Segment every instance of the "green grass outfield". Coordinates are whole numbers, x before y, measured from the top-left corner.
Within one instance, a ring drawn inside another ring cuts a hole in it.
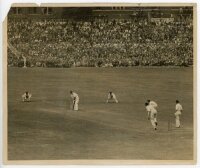
[[[131,68],[71,68],[67,69],[45,68],[8,68],[8,160],[33,160],[86,159],[107,159],[160,160],[193,160],[193,76],[192,67],[175,67],[171,68],[163,67],[135,67]],[[153,130],[150,121],[147,120],[147,113],[145,109],[144,104],[147,99],[152,99],[158,103],[158,131]],[[174,116],[176,99],[179,99],[184,109],[182,117],[182,128],[176,130]],[[70,98],[69,91],[72,89],[80,95],[79,112],[70,111]],[[112,103],[106,104],[107,94],[110,90],[114,92],[119,100],[118,104]],[[21,95],[27,90],[32,93],[32,102],[28,103],[21,102]],[[168,132],[168,121],[170,117],[172,129]]]

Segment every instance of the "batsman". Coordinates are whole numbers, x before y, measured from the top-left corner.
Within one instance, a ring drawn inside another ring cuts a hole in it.
[[[79,98],[78,94],[72,91],[70,91],[70,95],[72,99],[72,110],[77,111],[78,111],[78,108]]]

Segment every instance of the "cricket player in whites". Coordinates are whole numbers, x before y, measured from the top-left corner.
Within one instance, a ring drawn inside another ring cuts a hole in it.
[[[155,120],[156,126],[158,124],[157,121],[157,108],[158,106],[156,102],[151,100],[147,100],[147,103],[153,107],[156,111],[156,115]]]
[[[73,105],[72,108],[74,111],[78,111],[78,108],[79,98],[78,94],[72,91],[70,91],[70,97],[71,95]]]
[[[114,93],[110,91],[108,95],[107,101],[106,101],[108,104],[109,100],[114,100],[117,104],[118,102],[118,101],[115,94]]]
[[[173,114],[175,114],[175,118],[176,128],[180,128],[180,117],[182,113],[183,109],[181,104],[180,104],[179,100],[176,100],[176,104],[175,108],[176,112]]]
[[[157,131],[157,117],[156,119],[157,115],[157,110],[151,105],[147,102],[145,104],[147,112],[148,112],[148,120],[150,120],[152,125],[155,131],[156,129]]]
[[[22,101],[25,102],[30,102],[31,100],[32,95],[27,91],[22,95]]]
[[[147,101],[149,104],[150,105],[154,107],[156,110],[158,106],[156,102],[151,100],[147,100]]]

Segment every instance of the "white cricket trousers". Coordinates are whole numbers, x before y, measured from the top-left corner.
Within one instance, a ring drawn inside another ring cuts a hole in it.
[[[151,123],[154,129],[155,128],[157,127],[155,123],[157,122],[157,117],[156,119],[157,115],[157,112],[151,112],[150,119]]]
[[[114,100],[117,104],[118,102],[118,101],[115,97]]]
[[[176,127],[180,127],[180,121],[181,111],[176,111],[175,114],[175,119]]]
[[[78,111],[78,106],[79,100],[76,100],[74,103],[74,105],[73,110]]]

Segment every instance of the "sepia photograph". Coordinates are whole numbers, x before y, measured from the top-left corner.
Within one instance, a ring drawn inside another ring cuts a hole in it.
[[[165,163],[182,163],[195,164],[196,158],[196,50],[196,4],[191,4],[127,4],[71,5],[26,6],[14,5],[10,8],[5,22],[6,30],[4,34],[6,38],[6,56],[4,55],[6,90],[4,94],[6,101],[4,114],[5,138],[4,157],[7,164],[30,161],[34,164],[38,161],[53,161],[77,164],[83,161],[93,164],[110,162],[115,164],[120,162],[127,163],[152,164]]]

